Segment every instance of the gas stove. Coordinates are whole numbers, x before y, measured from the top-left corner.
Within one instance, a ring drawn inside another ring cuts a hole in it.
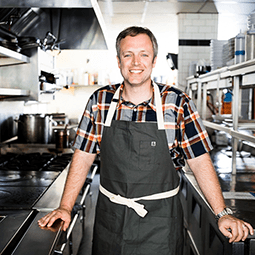
[[[41,217],[46,214],[46,212],[42,212],[34,208],[34,205],[38,203],[43,196],[57,180],[71,160],[72,154],[70,153],[66,155],[46,153],[35,153],[23,154],[9,153],[0,156],[0,231],[1,235],[0,242],[0,254],[16,254],[15,252],[16,248],[23,237],[29,231],[33,236],[37,236],[40,231],[40,238],[44,235],[48,243],[39,249],[43,251],[51,249],[51,245],[55,242],[56,234],[43,231],[38,228],[37,220]],[[55,231],[61,231],[60,226]],[[18,250],[17,254],[21,254]],[[22,253],[26,255],[30,253]],[[55,199],[53,196],[51,200]],[[32,228],[35,230],[31,232]]]
[[[7,171],[0,170],[0,209],[31,209],[32,207],[38,200],[58,176],[61,171],[45,171],[41,172],[33,171],[19,171],[5,170]]]

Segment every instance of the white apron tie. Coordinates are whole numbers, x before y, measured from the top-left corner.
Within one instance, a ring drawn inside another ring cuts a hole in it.
[[[141,197],[137,198],[126,198],[119,195],[116,195],[110,192],[100,185],[99,188],[100,192],[109,198],[110,201],[115,203],[125,205],[135,210],[137,214],[141,217],[144,217],[148,212],[145,208],[144,210],[144,205],[141,204],[136,202],[136,201],[143,200],[155,200],[168,198],[176,195],[177,194],[178,194],[180,186],[178,184],[177,188],[174,189],[166,192],[158,193],[151,195]]]

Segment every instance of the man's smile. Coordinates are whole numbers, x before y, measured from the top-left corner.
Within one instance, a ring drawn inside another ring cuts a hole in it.
[[[142,72],[142,70],[130,70],[131,73],[136,73],[137,74]]]

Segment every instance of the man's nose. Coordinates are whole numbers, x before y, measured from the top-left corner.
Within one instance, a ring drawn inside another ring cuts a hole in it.
[[[140,61],[140,57],[138,56],[134,56],[133,59],[133,64],[136,65],[134,66],[139,65]]]

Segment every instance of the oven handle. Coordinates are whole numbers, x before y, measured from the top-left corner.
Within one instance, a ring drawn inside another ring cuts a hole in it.
[[[80,208],[76,210],[76,213],[67,231],[66,240],[68,240],[73,230],[75,224],[78,218],[79,214],[79,210],[80,210],[83,208],[86,197],[88,192],[91,185],[91,183],[97,171],[98,167],[97,164],[96,166],[95,164],[90,177],[86,179],[86,181],[88,184],[86,187],[81,199],[80,203],[78,204],[78,208]],[[54,250],[54,254],[63,254],[63,252],[67,244],[67,242],[65,243],[63,243],[60,249],[61,250]]]

